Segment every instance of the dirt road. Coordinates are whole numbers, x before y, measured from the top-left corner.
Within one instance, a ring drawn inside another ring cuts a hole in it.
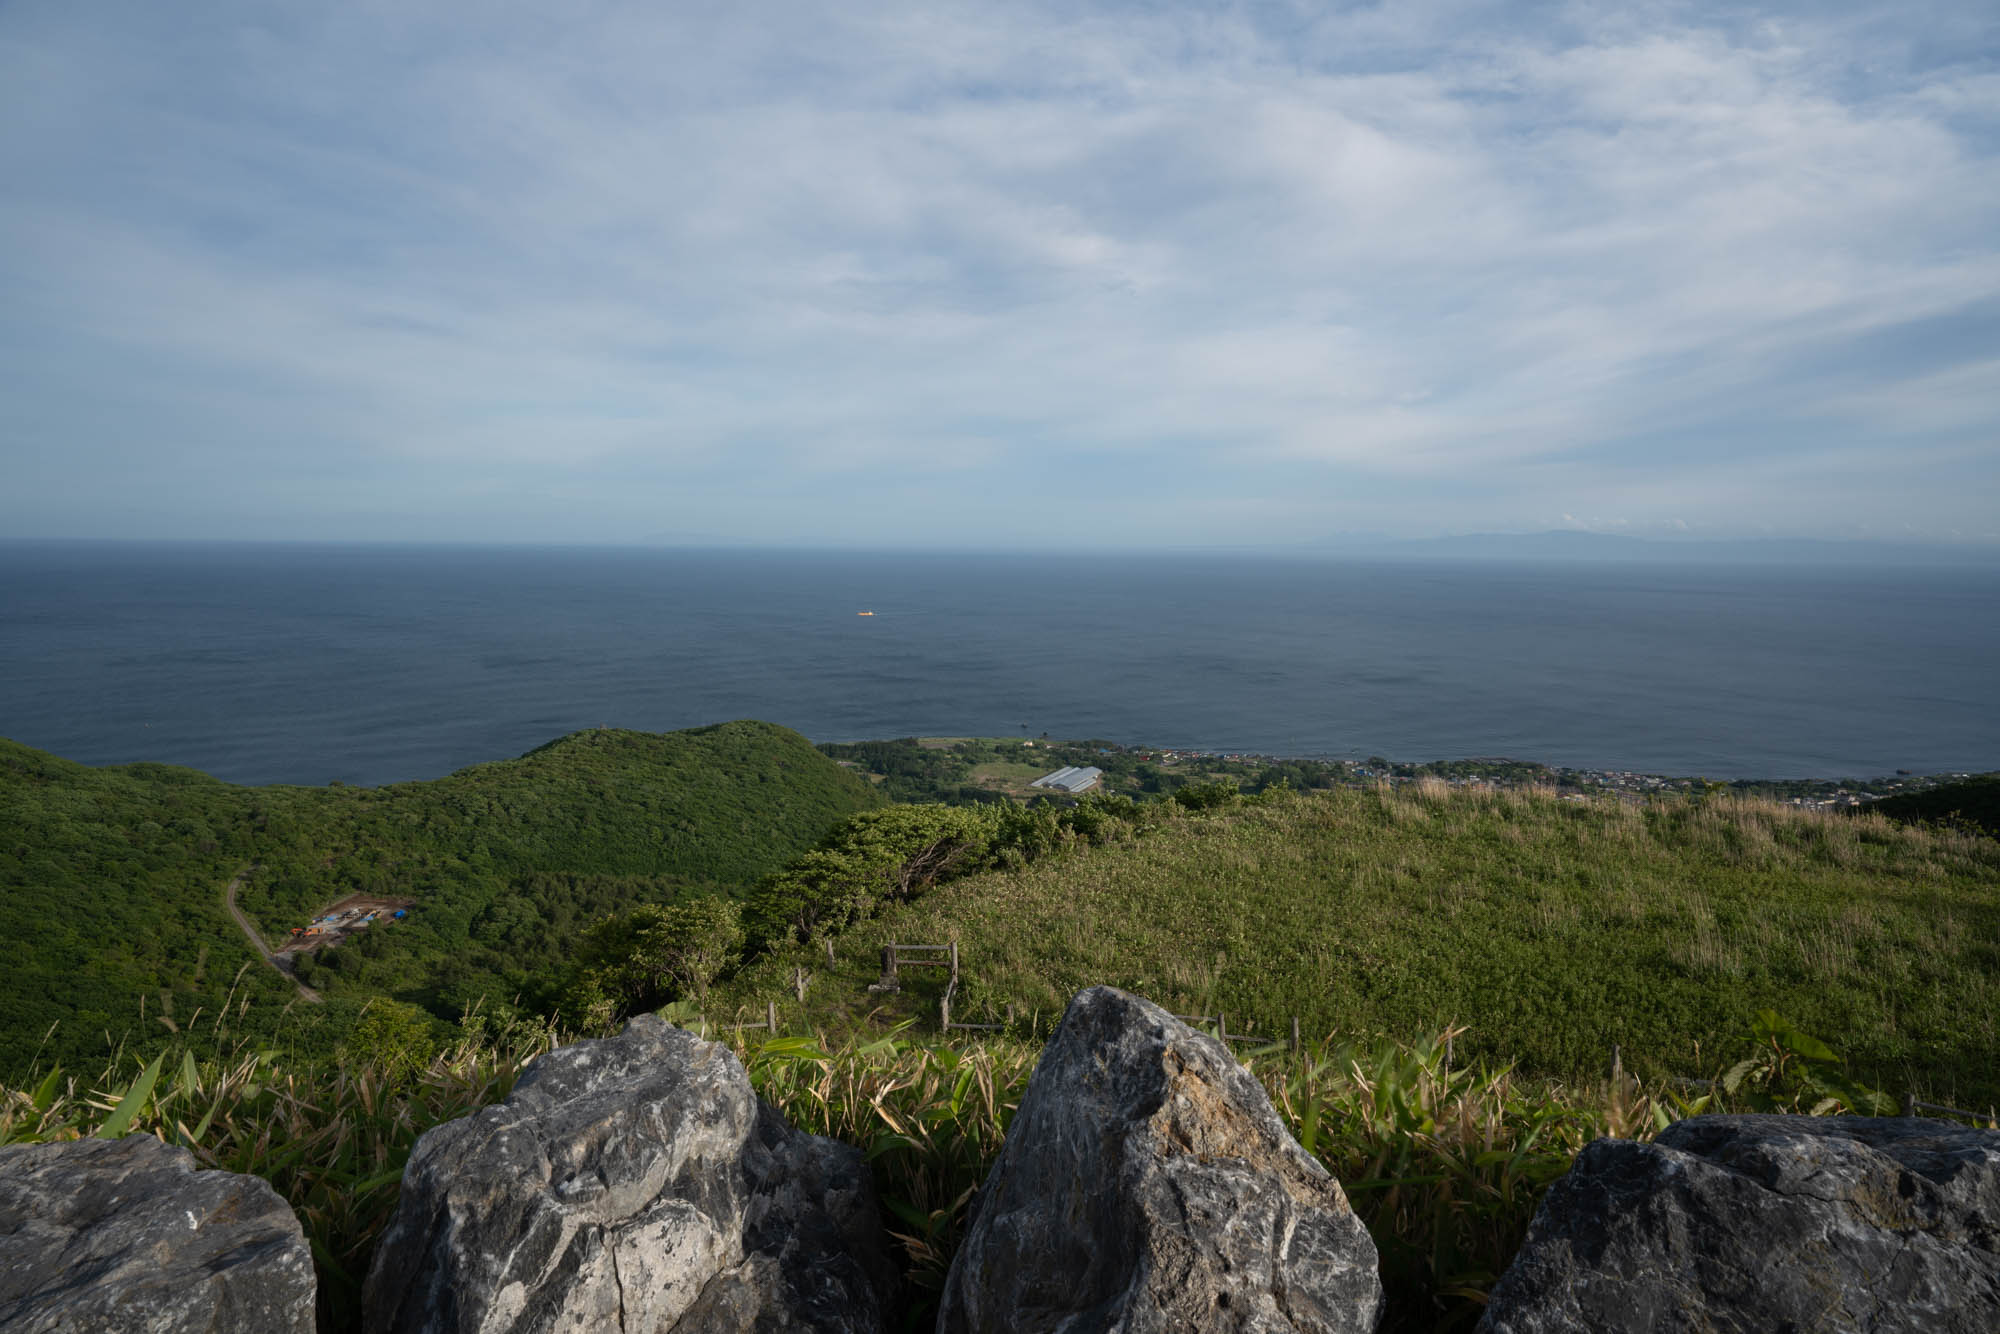
[[[227,885],[225,892],[225,905],[245,936],[266,963],[293,982],[302,999],[315,1004],[323,1002],[322,995],[295,977],[289,960],[272,952],[246,915],[236,904],[236,892],[241,883],[256,867],[252,866],[238,872]]]

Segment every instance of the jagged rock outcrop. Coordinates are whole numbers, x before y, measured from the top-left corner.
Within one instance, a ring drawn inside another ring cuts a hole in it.
[[[949,1273],[936,1328],[940,1334],[1237,1331],[1371,1331],[1379,1318],[1383,1298],[1374,1246],[1336,1181],[1291,1138],[1256,1079],[1216,1040],[1197,1033],[1152,1003],[1107,986],[1077,994],[1039,1061]]]
[[[364,1291],[364,1328],[371,1334],[536,1334],[542,1331],[878,1331],[884,1327],[895,1285],[870,1180],[858,1150],[794,1130],[758,1099],[734,1054],[651,1016],[640,1016],[617,1037],[559,1048],[533,1063],[505,1102],[425,1133],[410,1156],[397,1213],[380,1240]]]
[[[1734,1332],[1804,1331],[1930,1334],[1989,1334],[2000,1329],[2000,1133],[1918,1118],[1699,1116],[1672,1125],[1650,1144],[1608,1139],[1590,1143],[1542,1202],[1518,1258],[1494,1289],[1479,1329],[1491,1334]]]
[[[259,1178],[218,1171],[198,1171],[189,1152],[144,1134],[112,1140],[94,1139],[0,1148],[0,1330],[13,1334],[310,1334],[314,1327],[315,1277],[311,1254],[296,1215],[268,1183]]]

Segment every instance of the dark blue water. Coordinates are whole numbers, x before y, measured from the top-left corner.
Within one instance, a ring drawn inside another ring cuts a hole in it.
[[[1091,736],[1191,748],[1410,759],[1505,755],[1565,765],[1718,776],[1846,776],[2000,768],[2000,570],[1410,563],[1198,557],[1075,557],[514,549],[0,545],[0,734],[88,763],[170,761],[243,783],[376,783],[436,776],[599,724],[661,731],[747,716],[783,723],[819,740],[943,734]]]

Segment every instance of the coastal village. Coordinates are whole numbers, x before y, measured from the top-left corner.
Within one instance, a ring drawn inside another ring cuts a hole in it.
[[[1164,794],[1189,783],[1228,779],[1253,792],[1283,781],[1298,789],[1439,781],[1454,787],[1491,788],[1541,787],[1574,801],[1611,794],[1634,800],[1668,795],[1725,792],[1752,795],[1809,810],[1839,810],[1969,777],[1966,773],[1918,774],[1903,770],[1876,778],[1715,780],[1702,776],[1554,766],[1498,756],[1407,764],[1376,756],[1360,759],[1126,745],[1102,740],[1062,741],[1043,738],[929,738],[821,746],[832,757],[881,781],[895,780],[932,789],[924,799],[991,800],[994,796],[1076,798],[1093,791],[1140,797]]]

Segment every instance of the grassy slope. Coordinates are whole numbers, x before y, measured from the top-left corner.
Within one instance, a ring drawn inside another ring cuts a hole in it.
[[[1414,1039],[1457,1021],[1471,1026],[1464,1049],[1556,1077],[1602,1073],[1614,1042],[1642,1070],[1712,1074],[1757,1008],[1771,1006],[1854,1058],[1857,1071],[1893,1090],[1991,1102],[2000,1092],[2000,843],[1735,799],[1648,807],[1435,789],[1427,793],[1327,792],[1177,822],[1128,846],[1091,849],[952,883],[843,937],[833,971],[820,954],[808,1004],[815,1017],[838,1026],[880,1001],[866,994],[882,941],[961,941],[967,970],[959,1017],[988,1019],[1009,1001],[1051,1016],[1075,989],[1095,981],[1127,986],[1184,1011],[1229,1013],[1232,1025],[1277,1034],[1298,1014],[1309,1033],[1380,1033]],[[723,1009],[782,992],[795,960],[785,956],[750,970],[716,1002]],[[938,979],[923,973],[886,1011],[934,1016]]]
[[[744,722],[663,735],[610,731],[570,735],[516,760],[476,766],[437,781],[379,788],[237,788],[189,771],[148,764],[96,770],[0,741],[0,1014],[0,1075],[14,1074],[32,1057],[52,1021],[63,1021],[48,1051],[73,1063],[129,1031],[141,1042],[167,1033],[157,1017],[164,1003],[181,1024],[201,1005],[213,1013],[251,952],[222,909],[221,887],[238,868],[260,864],[238,901],[276,939],[322,903],[358,888],[410,894],[423,904],[408,923],[345,948],[342,964],[313,978],[336,998],[391,991],[447,1010],[478,994],[525,985],[594,914],[699,888],[741,888],[810,844],[841,816],[881,802],[865,781],[833,764],[796,733],[767,724]],[[289,992],[261,965],[246,974],[242,993],[274,1015]]]

